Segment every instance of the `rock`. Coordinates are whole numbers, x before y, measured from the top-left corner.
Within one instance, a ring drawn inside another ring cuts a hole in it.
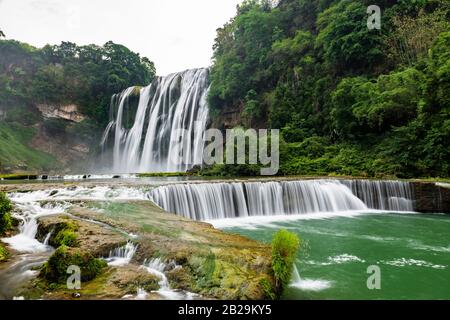
[[[42,104],[38,104],[37,107],[42,114],[44,118],[57,118],[66,120],[74,122],[82,122],[85,118],[78,110],[77,106],[73,104],[65,105],[56,105]]]
[[[417,212],[428,213],[443,213],[450,214],[450,189],[444,185],[440,185],[436,183],[412,182],[413,188],[414,197],[416,200],[414,208]]]
[[[67,272],[70,266],[76,266],[80,268],[81,272],[81,281],[85,282],[93,279],[102,272],[102,271],[107,265],[105,261],[94,257],[91,253],[83,249],[77,248],[70,248],[63,245],[57,249],[43,266],[40,272],[39,277],[44,279],[50,283],[56,283],[65,284],[69,276]]]
[[[108,229],[100,225],[80,220],[75,220],[63,215],[59,215],[55,216],[42,217],[39,221],[38,233],[37,238],[43,240],[49,232],[53,232],[49,240],[49,244],[55,247],[58,247],[63,244],[70,246],[74,246],[82,248],[94,256],[99,257],[107,257],[110,251],[126,244],[127,240],[122,234],[111,229]],[[72,233],[76,235],[76,242],[64,243],[65,236]]]

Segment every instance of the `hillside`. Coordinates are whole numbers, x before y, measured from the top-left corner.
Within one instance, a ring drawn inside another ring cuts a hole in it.
[[[237,15],[218,31],[214,46],[214,61],[211,73],[212,83],[209,96],[210,107],[217,127],[256,127],[281,129],[283,139],[281,150],[281,175],[328,174],[386,177],[448,176],[450,171],[450,99],[450,61],[449,2],[445,0],[391,1],[378,1],[381,11],[381,29],[369,30],[367,9],[374,1],[348,0],[281,0],[275,5],[270,1],[246,0],[238,9]],[[248,166],[233,167],[217,166],[210,171],[214,174],[257,174],[258,170]]]
[[[14,40],[0,40],[0,173],[27,172],[65,172],[69,170],[84,170],[89,167],[89,159],[96,151],[101,134],[109,118],[108,112],[111,96],[130,86],[149,84],[155,75],[154,64],[146,58],[142,58],[121,45],[109,42],[102,46],[93,45],[79,46],[73,43],[64,42],[59,45],[48,45],[40,49]]]

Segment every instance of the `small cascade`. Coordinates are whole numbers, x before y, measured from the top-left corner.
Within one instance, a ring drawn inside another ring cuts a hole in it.
[[[106,260],[109,266],[113,266],[118,267],[128,265],[131,261],[135,254],[137,250],[137,245],[131,242],[129,242],[124,246],[116,249],[110,252],[109,256]]]
[[[154,292],[159,294],[162,298],[169,300],[191,300],[198,296],[198,295],[188,292],[176,291],[170,288],[170,285],[165,272],[169,267],[168,265],[163,262],[160,258],[155,258],[157,259],[146,260],[142,266],[148,272],[154,275],[160,279],[159,283],[160,289]],[[180,267],[172,263],[172,267],[176,268]]]
[[[414,211],[413,192],[410,183],[399,181],[383,181],[361,180],[345,180],[341,182],[350,188],[355,195],[359,198],[371,209],[404,212],[410,212]]]
[[[318,213],[363,212],[371,209],[402,212],[413,212],[413,199],[411,187],[408,183],[391,181],[361,181],[339,180],[307,180],[305,181],[255,182],[233,183],[210,183],[167,185],[153,189],[149,194],[149,198],[164,210],[189,218],[202,221],[223,219],[270,216],[311,214]]]
[[[322,280],[302,279],[298,270],[297,266],[294,264],[292,279],[290,286],[290,287],[298,289],[304,291],[322,291],[328,289],[333,285],[330,281]]]
[[[204,144],[203,135],[207,125],[208,117],[207,95],[209,84],[209,69],[193,69],[163,77],[158,77],[148,86],[141,89],[133,87],[126,90],[112,98],[110,113],[110,122],[106,128],[101,143],[103,147],[105,160],[112,156],[112,171],[120,173],[153,172],[177,172],[186,171],[197,165],[202,165]],[[180,154],[182,161],[177,161]]]
[[[63,213],[66,207],[63,205],[56,205],[48,204],[42,205],[37,202],[19,202],[16,195],[10,198],[15,202],[21,213],[20,215],[15,215],[16,218],[22,221],[19,227],[20,233],[10,238],[3,238],[2,241],[10,245],[14,250],[25,253],[36,253],[48,251],[52,249],[45,243],[41,243],[36,238],[38,226],[37,218],[45,216]],[[26,195],[23,197],[27,197],[30,195]]]
[[[48,233],[44,239],[43,245],[44,244],[46,246],[48,246],[50,239],[54,231],[53,229],[52,231]]]

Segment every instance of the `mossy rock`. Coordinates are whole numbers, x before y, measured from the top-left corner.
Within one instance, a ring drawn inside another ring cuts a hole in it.
[[[78,225],[73,221],[66,221],[57,225],[54,231],[55,237],[51,237],[49,243],[54,247],[58,247],[64,245],[70,247],[77,247],[79,243],[77,237]]]
[[[67,271],[70,266],[78,266],[81,270],[81,281],[83,282],[90,281],[100,274],[105,267],[107,267],[107,263],[103,260],[96,258],[91,254],[78,248],[71,248],[63,245],[57,249],[49,259],[47,263],[45,263],[40,272],[40,277],[45,279],[51,283],[65,283],[69,275],[68,275]]]
[[[6,261],[8,259],[9,255],[9,253],[5,247],[0,243],[0,263]]]

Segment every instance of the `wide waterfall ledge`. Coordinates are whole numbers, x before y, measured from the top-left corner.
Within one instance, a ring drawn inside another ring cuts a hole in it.
[[[412,186],[409,182],[393,181],[344,180],[307,180],[305,181],[244,182],[195,183],[167,185],[153,189],[149,194],[149,198],[156,204],[168,212],[192,219],[203,221],[211,221],[215,226],[220,220],[244,219],[257,224],[258,218],[262,221],[273,220],[320,218],[325,218],[338,215],[351,216],[360,213],[365,213],[378,211],[393,212],[414,212],[414,200]]]

